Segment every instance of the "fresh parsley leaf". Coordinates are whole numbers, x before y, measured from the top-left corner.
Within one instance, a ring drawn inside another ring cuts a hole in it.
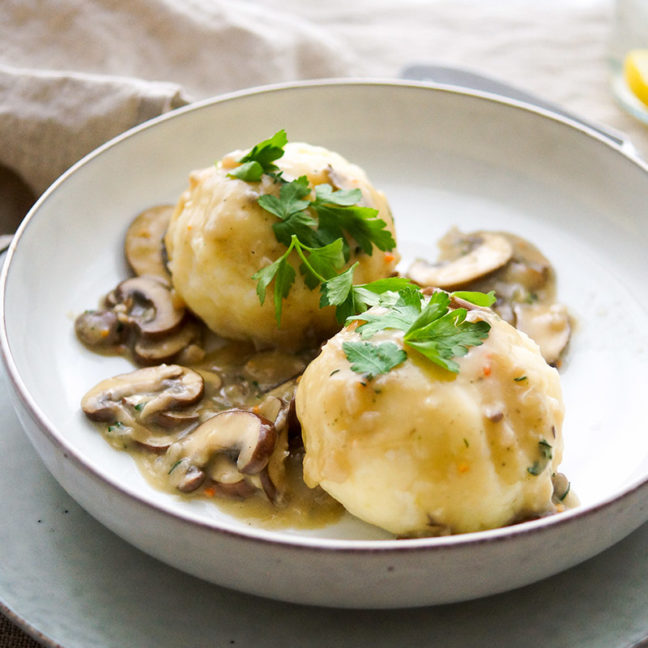
[[[453,359],[466,355],[470,347],[481,345],[488,334],[491,327],[487,321],[466,321],[467,310],[462,308],[449,310],[450,296],[442,291],[435,292],[425,304],[421,290],[413,285],[406,285],[398,290],[398,299],[391,303],[378,299],[378,305],[384,306],[386,310],[362,312],[348,317],[347,321],[360,321],[357,331],[364,340],[370,338],[378,332],[385,329],[403,330],[405,346],[417,351],[436,364],[457,374],[460,366]]]
[[[455,373],[459,372],[459,366],[453,359],[467,354],[469,347],[481,345],[487,336],[491,325],[484,321],[472,322],[465,322],[466,309],[457,309],[449,312],[419,329],[413,328],[406,332],[404,339],[407,346],[415,349],[436,364]]]
[[[281,243],[288,246],[293,235],[297,236],[305,245],[312,247],[317,245],[314,231],[312,228],[316,223],[306,211],[292,213],[286,220],[273,224],[273,229],[276,239]]]
[[[370,306],[381,304],[387,304],[392,305],[398,298],[398,292],[408,287],[416,287],[408,278],[402,277],[389,277],[381,279],[365,284],[354,286],[354,290],[365,305]],[[385,300],[385,293],[390,293],[394,300]]]
[[[424,332],[429,325],[447,313],[450,301],[449,295],[441,291],[437,291],[431,296],[428,302],[417,317],[411,324],[408,330],[413,336],[416,331]],[[424,337],[426,333],[422,333]]]
[[[392,306],[399,298],[397,291],[413,285],[410,280],[402,277],[390,277],[365,284],[353,285],[351,268],[355,268],[355,265],[340,275],[338,281],[332,280],[321,285],[321,294],[320,307],[331,305],[336,306],[336,318],[340,324],[344,323],[347,319],[366,311],[369,307],[379,305]],[[341,276],[348,273],[346,277]]]
[[[349,252],[348,241],[344,235],[345,230],[366,254],[371,255],[373,250],[373,245],[384,251],[392,249],[397,245],[391,233],[386,227],[386,223],[382,219],[376,218],[378,210],[357,205],[362,196],[360,189],[344,190],[333,190],[330,184],[320,184],[315,189],[315,200],[311,202],[311,207],[317,214],[319,222],[318,235],[320,241],[326,243],[338,238],[343,238],[345,242],[345,255],[348,261]]]
[[[282,312],[282,301],[289,294],[291,287],[294,282],[296,274],[295,270],[288,262],[284,255],[283,262],[279,266],[278,270],[275,275],[274,297],[275,315],[278,327],[280,325]]]
[[[478,306],[489,307],[496,302],[495,291],[491,291],[487,293],[472,291],[456,291],[451,293],[451,297],[455,297],[462,299]]]
[[[354,372],[362,374],[369,380],[380,374],[386,373],[406,360],[407,355],[405,351],[392,342],[386,342],[375,345],[369,342],[343,342],[343,350],[348,360],[351,364],[351,368]]]
[[[284,153],[284,147],[287,142],[287,136],[285,130],[281,129],[270,138],[261,142],[253,147],[248,153],[238,160],[242,164],[232,170],[228,175],[245,181],[252,182],[259,181],[264,173],[269,174],[276,172],[278,168],[273,162],[282,157]]]
[[[317,209],[319,207],[327,204],[341,206],[354,206],[361,200],[362,196],[361,190],[357,188],[349,190],[334,190],[330,184],[324,183],[316,186],[316,196],[312,206]]]
[[[285,262],[286,253],[272,263],[255,273],[251,278],[257,281],[257,285],[256,289],[259,300],[262,306],[264,303],[267,289],[277,273],[281,264]]]
[[[262,208],[279,218],[280,222],[273,224],[273,230],[278,241],[286,246],[290,246],[292,235],[296,235],[302,243],[312,247],[317,244],[314,227],[318,224],[307,211],[310,201],[303,200],[310,192],[307,178],[303,176],[281,186],[279,197],[269,194],[265,194],[259,197],[257,201]]]
[[[313,288],[320,283],[326,281],[328,277],[336,277],[337,268],[343,263],[341,248],[341,240],[323,248],[310,248],[302,244],[297,236],[293,234],[288,247],[284,254],[272,263],[256,272],[252,277],[257,283],[256,289],[259,301],[263,305],[268,287],[274,280],[274,293],[275,315],[278,326],[280,326],[282,310],[282,302],[288,295],[296,277],[296,272],[288,259],[294,249],[302,260],[300,271],[304,276],[306,284]]]
[[[345,232],[352,237],[363,252],[372,256],[373,245],[384,251],[391,250],[397,245],[391,233],[386,227],[386,223],[382,219],[376,218],[377,210],[372,208],[359,206],[345,207],[326,205],[321,205],[315,208],[319,223],[317,234],[320,241],[326,243],[338,238],[343,238],[345,242],[345,253],[348,261],[350,254],[349,240],[345,237]]]
[[[310,201],[302,200],[310,194],[310,189],[306,175],[301,177],[289,183],[283,184],[280,189],[279,197],[269,194],[265,194],[260,196],[257,201],[259,205],[282,220],[286,220],[295,213],[302,211],[308,208]]]
[[[353,285],[353,266],[342,272],[340,270],[351,257],[350,238],[365,254],[372,255],[374,245],[384,251],[394,249],[396,243],[385,222],[377,216],[378,210],[358,205],[363,196],[360,189],[336,190],[329,184],[321,184],[314,187],[314,200],[308,199],[313,189],[304,175],[290,182],[283,178],[274,162],[283,155],[287,139],[285,131],[281,129],[272,137],[256,145],[238,161],[242,164],[231,172],[230,176],[252,182],[260,180],[264,174],[270,175],[280,186],[279,195],[267,194],[260,196],[257,201],[260,206],[279,220],[272,225],[276,240],[286,246],[287,250],[280,258],[253,275],[260,302],[264,303],[266,292],[274,280],[275,317],[280,325],[282,300],[288,295],[297,273],[288,260],[291,251],[295,250],[301,259],[299,270],[310,290],[321,285],[320,307],[335,305],[337,319],[341,324],[348,316],[365,311],[369,302],[376,301],[375,296],[398,288],[378,285],[356,289]],[[399,279],[398,289],[404,287],[409,280]]]
[[[278,326],[280,325],[282,310],[282,300],[287,296],[294,281],[296,273],[287,260],[292,249],[291,245],[286,252],[273,263],[263,268],[253,275],[252,278],[257,281],[256,291],[261,305],[264,305],[267,288],[274,280],[274,289],[273,293],[275,310],[275,316]]]
[[[358,261],[345,271],[326,281],[321,286],[320,308],[331,305],[337,307],[335,312],[339,313],[338,321],[342,321],[346,320],[348,316],[355,313],[355,308],[354,295],[352,291],[353,283],[353,274],[358,264]]]
[[[256,161],[252,160],[244,163],[232,170],[228,175],[230,177],[237,178],[249,182],[259,182],[264,172],[263,166]]]
[[[324,247],[307,248],[308,254],[307,261],[301,264],[300,270],[304,277],[305,282],[309,288],[313,289],[321,284],[322,279],[328,280],[336,276],[337,272],[344,264],[344,258],[342,250],[342,241],[339,239]]]
[[[363,338],[367,339],[379,331],[388,328],[407,331],[421,313],[422,292],[413,286],[407,286],[398,292],[399,297],[395,304],[385,312],[369,312],[347,318],[351,321],[358,320],[363,322],[357,329]]]

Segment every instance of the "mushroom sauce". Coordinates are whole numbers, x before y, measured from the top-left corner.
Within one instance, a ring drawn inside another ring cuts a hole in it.
[[[126,355],[140,369],[100,382],[83,397],[82,407],[87,416],[97,423],[105,439],[115,448],[129,452],[152,486],[186,498],[217,498],[220,509],[266,527],[312,528],[327,525],[340,517],[345,509],[319,487],[310,490],[303,482],[301,432],[294,408],[294,391],[300,375],[319,351],[319,347],[292,355],[276,350],[256,350],[251,344],[218,339],[175,298],[166,266],[162,241],[172,210],[167,205],[148,209],[134,220],[126,236],[125,254],[134,276],[123,281],[103,299],[99,309],[83,312],[74,323],[78,338],[93,352]],[[416,261],[407,273],[416,283],[436,289],[496,291],[497,301],[493,308],[503,318],[536,339],[547,362],[558,365],[571,331],[567,310],[555,302],[555,275],[549,262],[532,244],[512,234],[484,232],[464,234],[453,228],[440,242],[440,262]],[[554,489],[561,502],[567,496],[568,483],[558,474]]]

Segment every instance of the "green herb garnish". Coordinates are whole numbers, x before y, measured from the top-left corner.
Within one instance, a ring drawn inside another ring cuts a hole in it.
[[[516,382],[522,382],[527,380],[527,376],[525,375],[521,375],[523,376],[515,377],[513,380]]]
[[[490,291],[489,293],[485,293],[472,291],[456,291],[451,293],[451,297],[456,297],[472,303],[479,306],[486,307],[490,307],[496,302],[495,291]]]
[[[253,147],[250,151],[239,160],[241,164],[229,173],[228,176],[251,182],[256,182],[260,180],[263,174],[268,174],[273,175],[279,169],[273,162],[283,156],[284,152],[284,147],[287,142],[286,132],[282,129],[276,133],[270,138],[261,142]]]
[[[377,218],[378,210],[358,205],[362,197],[360,189],[344,190],[335,190],[328,184],[322,184],[315,187],[316,199],[309,204],[318,217],[317,237],[321,244],[326,244],[340,238],[344,241],[345,261],[349,260],[349,244],[346,234],[350,235],[365,254],[372,255],[372,245],[384,251],[393,249],[396,245],[391,233],[386,227],[386,223],[381,219]]]
[[[571,488],[571,484],[572,483],[568,482],[567,487],[563,494],[560,496],[558,498],[560,502],[564,501],[569,493]]]
[[[335,274],[336,270],[342,263],[342,240],[337,240],[322,248],[312,248],[302,243],[297,235],[293,234],[290,243],[282,256],[253,275],[252,279],[257,280],[257,294],[260,302],[263,306],[268,286],[274,281],[274,290],[273,290],[276,321],[279,327],[281,319],[283,299],[288,295],[296,276],[296,272],[288,259],[292,251],[296,251],[302,262],[299,269],[305,276],[305,280],[308,286],[316,280],[318,284],[326,281]]]
[[[355,372],[363,375],[369,380],[380,374],[386,373],[403,362],[407,357],[406,352],[395,344],[391,342],[386,342],[378,344],[374,344],[367,342],[357,341],[359,342],[343,342],[343,348],[344,352],[351,365],[351,369]]]
[[[349,317],[348,321],[358,320],[362,322],[356,329],[363,339],[370,338],[379,331],[386,329],[396,329],[404,331],[403,341],[406,347],[414,349],[436,364],[454,373],[459,372],[459,365],[452,359],[464,356],[470,347],[480,345],[487,336],[491,326],[485,321],[470,322],[465,320],[467,312],[465,308],[449,309],[450,297],[447,293],[439,291],[433,294],[425,305],[423,295],[420,290],[410,285],[398,291],[399,298],[386,312],[364,313]]]
[[[330,185],[325,184],[315,187],[316,197],[314,201],[305,200],[311,190],[305,176],[281,185],[279,196],[263,195],[257,200],[260,206],[281,220],[273,225],[273,230],[278,241],[287,247],[286,252],[276,261],[253,275],[253,279],[257,280],[257,292],[261,302],[270,282],[279,272],[279,278],[284,280],[278,287],[275,283],[275,315],[279,326],[281,318],[281,302],[289,293],[296,274],[293,268],[287,271],[288,256],[293,249],[297,251],[302,261],[299,268],[306,284],[311,290],[319,286],[322,292],[320,307],[331,305],[341,306],[351,298],[351,302],[356,297],[352,293],[354,265],[339,274],[340,270],[350,257],[348,234],[355,240],[362,251],[371,256],[373,244],[381,250],[392,250],[395,246],[395,242],[384,220],[376,218],[377,210],[352,204],[361,198],[360,190],[344,191],[333,191]],[[338,311],[338,321],[342,322],[349,314],[359,312],[352,302]]]
[[[537,476],[542,473],[552,458],[552,446],[545,440],[543,439],[538,443],[540,456],[527,470],[531,475]]]
[[[322,292],[320,306],[335,305],[339,323],[343,322],[348,315],[363,311],[366,307],[352,289],[353,266],[341,273],[341,269],[351,256],[351,240],[356,242],[358,250],[371,256],[374,246],[383,251],[393,250],[396,243],[385,222],[377,216],[379,210],[359,205],[362,195],[359,189],[335,189],[327,183],[311,187],[305,175],[289,182],[285,179],[274,162],[283,156],[288,137],[282,129],[271,138],[256,145],[238,161],[242,163],[228,175],[250,182],[258,182],[264,174],[270,176],[279,186],[279,195],[265,194],[257,199],[258,204],[278,219],[273,228],[276,239],[287,248],[285,253],[277,260],[255,273],[252,278],[257,281],[257,294],[262,305],[270,284],[274,282],[273,291],[276,321],[280,326],[283,300],[288,296],[298,273],[288,260],[290,253],[295,250],[302,261],[298,269],[311,291],[319,286]]]
[[[181,464],[183,460],[181,459],[179,459],[172,465],[167,474],[169,475]]]

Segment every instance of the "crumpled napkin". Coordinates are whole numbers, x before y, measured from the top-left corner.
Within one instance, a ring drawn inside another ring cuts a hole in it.
[[[278,10],[238,0],[60,0],[3,0],[0,14],[0,164],[14,170],[38,194],[78,159],[110,138],[139,123],[194,100],[241,88],[289,80],[346,76],[354,65],[354,54],[323,29]]]

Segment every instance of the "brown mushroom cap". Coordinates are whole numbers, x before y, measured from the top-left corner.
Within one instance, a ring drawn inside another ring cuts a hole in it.
[[[120,283],[106,299],[107,303],[123,318],[126,323],[134,325],[140,334],[152,338],[167,335],[180,327],[185,317],[185,309],[177,304],[170,290],[169,286],[157,278],[148,276],[141,276],[128,279]]]
[[[138,275],[153,275],[169,280],[170,276],[166,266],[163,245],[163,239],[169,224],[174,207],[170,205],[161,205],[144,210],[133,220],[127,231],[124,246],[124,250],[127,261],[134,273]]]
[[[555,365],[559,360],[570,339],[571,333],[571,323],[566,307],[561,304],[539,304],[516,304],[513,309],[515,316],[515,326],[529,336],[537,343],[544,358],[548,364]]]
[[[505,265],[511,258],[513,254],[513,246],[505,237],[498,234],[487,232],[480,232],[475,236],[474,245],[462,256],[452,261],[434,265],[422,260],[415,261],[409,269],[407,275],[418,284],[425,286],[433,286],[445,289],[454,289],[491,273]]]
[[[287,383],[291,379],[303,373],[307,365],[306,361],[303,357],[278,350],[264,350],[254,354],[248,359],[243,368],[243,375],[256,383],[262,392],[267,392]]]
[[[238,469],[236,464],[231,458],[226,455],[217,455],[212,461],[209,470],[209,477],[215,487],[221,494],[229,497],[246,498],[256,493],[261,486],[260,481],[256,478],[241,473]]]
[[[102,381],[85,394],[81,402],[82,410],[91,420],[112,423],[119,423],[132,429],[131,436],[135,441],[152,448],[168,447],[178,436],[174,434],[160,434],[154,429],[160,418],[165,419],[161,422],[167,429],[174,412],[194,405],[202,398],[204,386],[202,377],[195,371],[176,365],[162,365],[155,367],[150,367],[119,375]],[[180,418],[175,421],[181,424],[193,423],[194,418]]]
[[[182,455],[190,458],[192,463],[201,467],[206,466],[215,455],[224,454],[236,459],[236,468],[243,474],[257,474],[266,466],[275,446],[277,435],[274,425],[266,419],[250,411],[238,409],[231,409],[220,412],[204,422],[189,435],[180,441]]]
[[[179,330],[170,332],[169,334],[163,337],[141,337],[134,342],[133,349],[133,353],[137,361],[142,364],[156,364],[168,362],[174,358],[184,349],[200,339],[202,330],[199,324],[193,319],[187,319]]]
[[[123,325],[119,320],[116,313],[112,311],[106,311],[88,310],[78,316],[75,321],[75,331],[79,339],[85,344],[91,347],[108,347],[116,345],[122,342]]]

